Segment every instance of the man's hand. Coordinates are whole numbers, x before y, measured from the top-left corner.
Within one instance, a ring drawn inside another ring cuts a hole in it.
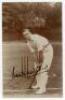
[[[39,67],[38,65],[36,71],[40,71],[41,67],[41,64]]]
[[[42,64],[43,63],[34,63],[34,70],[36,71],[40,71]]]

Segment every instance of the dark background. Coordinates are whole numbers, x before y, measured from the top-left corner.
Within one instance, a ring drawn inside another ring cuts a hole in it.
[[[62,31],[61,28],[61,24],[62,12],[61,3],[56,3],[54,7],[50,6],[49,3],[21,3],[23,4],[19,3],[3,3],[3,14],[2,12],[3,16],[3,21],[2,19],[3,23],[3,41],[7,41],[22,40],[23,36],[22,38],[22,30],[26,28],[31,28],[32,31],[40,34],[43,36],[47,37],[51,42],[51,40],[54,41],[61,41],[62,37],[61,34],[62,36],[61,31]],[[44,23],[44,19],[45,21],[45,26]],[[39,19],[36,19],[37,18]]]

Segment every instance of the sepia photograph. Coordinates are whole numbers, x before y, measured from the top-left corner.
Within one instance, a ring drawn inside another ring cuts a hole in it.
[[[60,2],[24,2],[19,2],[15,3],[11,2],[12,3],[3,2],[2,5],[2,46],[3,66],[2,70],[3,74],[3,97],[43,97],[41,98],[48,97],[54,97],[52,98],[58,97],[62,97],[63,95],[63,79],[62,74],[63,76],[62,59],[62,3]]]

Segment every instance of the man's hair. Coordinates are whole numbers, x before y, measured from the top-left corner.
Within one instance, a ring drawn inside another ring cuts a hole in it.
[[[27,28],[23,30],[23,34],[27,34],[25,32],[31,33],[30,29]]]
[[[32,31],[31,28],[27,28],[23,29],[23,32],[27,30],[29,30],[31,32]]]

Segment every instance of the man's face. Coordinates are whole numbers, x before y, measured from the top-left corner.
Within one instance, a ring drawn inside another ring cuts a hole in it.
[[[23,33],[24,38],[27,40],[31,40],[31,33],[27,30],[26,29]]]

